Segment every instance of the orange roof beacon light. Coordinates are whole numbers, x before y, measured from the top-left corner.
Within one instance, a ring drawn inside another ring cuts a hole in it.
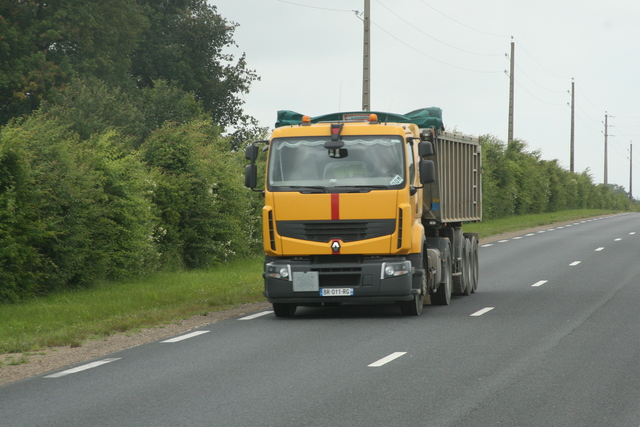
[[[310,125],[311,121],[311,120],[310,116],[305,116],[307,115],[303,116],[301,121],[302,125]]]
[[[373,113],[369,115],[369,123],[372,124],[377,124],[378,122],[378,118],[377,114],[373,114]]]

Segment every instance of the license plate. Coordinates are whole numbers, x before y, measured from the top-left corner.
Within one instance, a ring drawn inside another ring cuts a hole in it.
[[[354,289],[352,288],[323,288],[321,289],[320,290],[320,296],[353,296],[354,294]]]

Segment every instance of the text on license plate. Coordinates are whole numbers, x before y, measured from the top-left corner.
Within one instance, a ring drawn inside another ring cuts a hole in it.
[[[323,288],[321,289],[320,290],[320,296],[353,296],[354,294],[354,289],[352,288]]]

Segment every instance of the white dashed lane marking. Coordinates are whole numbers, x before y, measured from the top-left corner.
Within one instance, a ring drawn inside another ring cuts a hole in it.
[[[267,315],[273,313],[273,311],[265,311],[263,312],[255,313],[255,314],[240,318],[237,320],[250,320]]]
[[[204,331],[197,331],[187,334],[176,337],[163,341],[160,342],[162,343],[173,343],[177,342],[198,336],[209,332],[210,331],[206,331],[202,330]]]
[[[541,280],[532,285],[532,287],[538,287],[548,282],[548,280]]]
[[[471,314],[470,316],[476,317],[481,316],[494,309],[496,307],[486,307],[476,312]]]
[[[46,376],[43,378],[57,378],[97,367],[114,361],[120,360],[120,358],[109,358],[98,361],[90,363],[74,368],[63,371]]]
[[[395,352],[375,362],[368,365],[370,367],[379,367],[384,365],[406,354],[406,352]]]

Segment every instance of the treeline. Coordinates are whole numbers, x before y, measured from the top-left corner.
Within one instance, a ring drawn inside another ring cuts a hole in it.
[[[626,210],[631,209],[631,202],[624,188],[614,185],[595,184],[591,175],[587,171],[572,173],[560,166],[558,160],[542,160],[540,151],[527,151],[526,143],[516,139],[507,145],[492,135],[483,135],[481,139],[483,162],[483,219],[503,218],[508,216],[551,212],[572,209],[603,209]]]
[[[75,122],[67,117],[71,110],[57,106],[42,109],[25,118],[13,121],[0,130],[0,301],[12,301],[57,290],[88,286],[101,279],[114,280],[161,268],[204,268],[236,256],[245,256],[256,252],[262,243],[258,214],[260,198],[245,189],[243,180],[244,156],[229,150],[229,138],[221,137],[221,130],[207,118],[194,117],[181,123],[167,121],[141,141],[110,125],[83,138],[76,128],[87,125],[86,121]],[[171,97],[161,85],[145,95],[154,98]]]
[[[163,268],[204,268],[234,257],[255,253],[260,246],[259,197],[243,188],[244,157],[231,149],[263,132],[253,118],[242,113],[242,95],[258,77],[247,68],[244,56],[236,59],[222,50],[234,45],[232,37],[236,24],[226,21],[205,0],[69,0],[54,2],[9,0],[0,3],[0,236],[0,302],[10,302],[55,291],[89,286],[101,280],[114,280]]]

